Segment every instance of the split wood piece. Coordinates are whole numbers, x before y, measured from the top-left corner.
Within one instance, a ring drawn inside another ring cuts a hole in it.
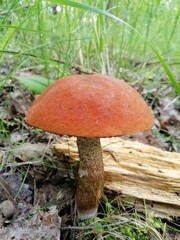
[[[119,138],[106,138],[101,139],[101,143],[103,151],[103,156],[105,175],[105,188],[118,193],[117,195],[128,202],[136,205],[137,209],[144,211],[148,211],[148,214],[152,216],[157,216],[165,218],[176,217],[180,217],[180,154],[161,150],[161,149],[133,141],[126,141]],[[64,154],[70,156],[72,160],[77,161],[79,160],[76,143],[76,138],[62,138],[59,143],[53,145],[55,152]]]

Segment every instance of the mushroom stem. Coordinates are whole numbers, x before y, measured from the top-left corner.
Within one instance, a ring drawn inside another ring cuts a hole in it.
[[[104,181],[104,170],[102,152],[101,146],[99,138],[89,138],[77,137],[77,143],[80,161],[78,174],[76,194],[76,201],[77,205],[78,217],[81,219],[96,217],[100,198],[102,197]]]

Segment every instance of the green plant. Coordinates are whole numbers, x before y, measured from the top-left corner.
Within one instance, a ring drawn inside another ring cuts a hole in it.
[[[72,1],[68,0],[46,0],[46,1],[58,4],[69,6],[76,8],[83,9],[81,10],[89,11],[102,15],[109,17],[116,21],[120,22],[122,25],[122,23],[132,30],[142,38],[145,42],[145,44],[149,45],[152,50],[158,59],[165,71],[171,82],[176,90],[179,95],[180,93],[180,86],[177,80],[168,66],[165,62],[163,58],[157,49],[152,43],[152,42],[147,39],[147,35],[145,38],[142,33],[120,18],[119,18],[112,14],[107,11],[101,9],[96,7],[79,2]],[[149,34],[149,25],[151,24],[148,24],[147,33],[148,36]]]
[[[50,80],[40,76],[14,76],[14,78],[18,80],[21,83],[28,89],[32,92],[38,94],[42,93],[50,84],[54,82],[55,81]]]
[[[131,2],[127,0],[113,2],[106,0],[88,1],[88,4],[81,3],[84,1],[65,1],[55,0],[44,2],[36,0],[34,4],[28,0],[21,1],[14,0],[8,5],[8,1],[2,3],[2,9],[0,27],[0,35],[2,40],[0,44],[0,64],[11,61],[11,65],[10,70],[3,80],[5,80],[14,75],[14,72],[33,71],[37,74],[45,76],[46,79],[56,79],[62,76],[69,74],[72,70],[86,72],[97,72],[115,75],[120,78],[123,77],[133,84],[134,82],[138,82],[148,87],[154,86],[155,87],[161,84],[161,79],[166,73],[177,92],[179,92],[178,75],[179,55],[178,30],[179,12],[180,10],[177,2],[167,3],[163,1],[147,1],[140,2],[136,0]],[[57,6],[52,3],[59,3],[59,11],[53,11]],[[166,84],[170,84],[167,79]]]

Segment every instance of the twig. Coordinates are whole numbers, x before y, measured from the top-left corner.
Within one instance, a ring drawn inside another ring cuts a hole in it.
[[[29,53],[23,52],[12,51],[6,50],[0,50],[0,52],[14,55],[21,55],[37,58],[41,58],[43,59],[44,57]],[[81,67],[77,66],[71,66],[71,69],[73,69],[78,72],[86,74],[91,74],[94,72],[82,70]],[[47,59],[50,60],[54,62],[60,63],[61,64],[65,64],[65,62],[57,59],[49,58]]]
[[[34,180],[33,183],[34,183],[33,186],[34,186],[33,190],[34,194],[33,201],[33,205],[34,207],[37,201],[37,191],[36,182],[35,178],[32,179]]]
[[[7,195],[9,199],[15,203],[16,203],[16,202],[13,197],[12,194],[10,187],[8,185],[4,179],[0,176],[0,185]]]
[[[25,162],[17,163],[6,164],[7,167],[17,167],[21,166],[30,165],[37,166],[42,165],[42,161],[29,161]]]
[[[78,230],[91,230],[103,228],[112,227],[125,224],[131,222],[131,219],[127,219],[127,220],[116,222],[117,223],[108,224],[100,226],[84,226],[80,227],[76,226],[62,227],[59,228],[62,230],[73,230],[71,229]]]
[[[168,109],[169,106],[174,103],[179,99],[179,96],[178,96],[175,98],[166,105],[162,110],[164,110]]]

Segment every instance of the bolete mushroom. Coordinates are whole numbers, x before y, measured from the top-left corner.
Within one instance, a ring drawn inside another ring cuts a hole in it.
[[[79,218],[84,218],[95,217],[97,213],[97,209],[103,192],[104,174],[102,152],[100,142],[100,137],[105,137],[120,136],[146,130],[151,128],[153,124],[153,116],[148,106],[139,93],[123,81],[115,78],[98,74],[93,75],[74,75],[65,77],[56,81],[51,85],[36,99],[26,116],[27,122],[31,125],[49,132],[62,135],[76,136],[80,162],[79,166],[76,193],[77,210]]]

